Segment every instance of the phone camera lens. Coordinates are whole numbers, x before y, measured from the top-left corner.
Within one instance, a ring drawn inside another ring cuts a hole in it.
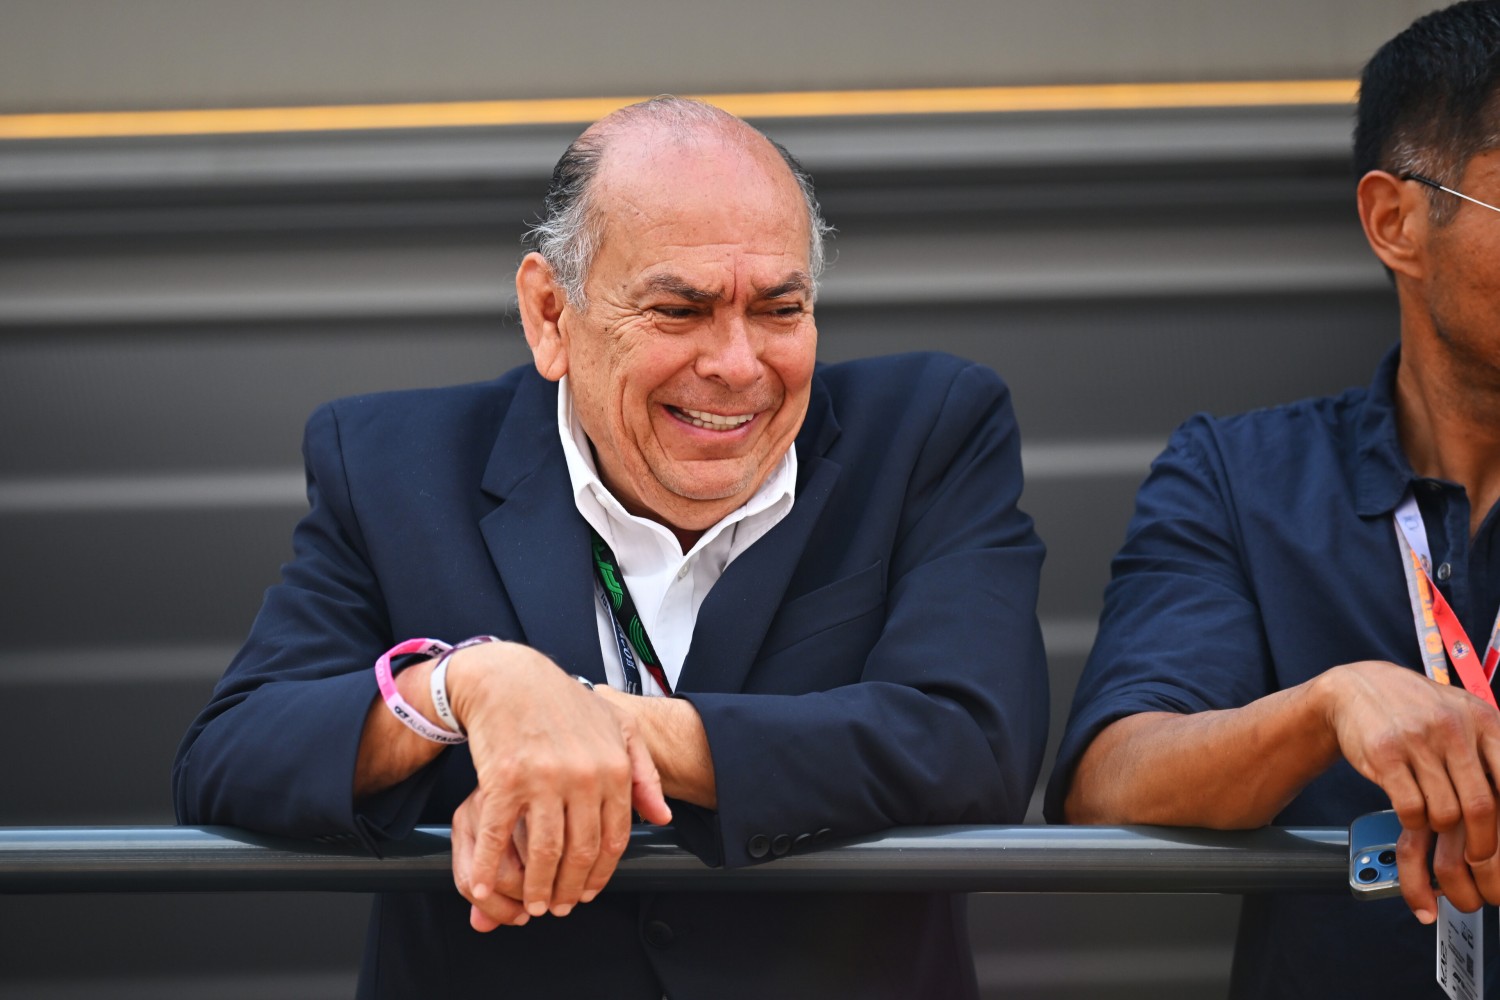
[[[1379,877],[1379,871],[1371,866],[1358,870],[1357,877],[1361,882],[1368,883],[1376,881]]]
[[[1389,866],[1395,863],[1396,857],[1394,851],[1387,850],[1380,853],[1378,861],[1382,865]]]

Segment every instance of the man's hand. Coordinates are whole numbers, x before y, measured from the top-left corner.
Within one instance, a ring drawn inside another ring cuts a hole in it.
[[[454,815],[453,846],[455,885],[474,906],[471,922],[479,931],[549,913],[562,917],[603,890],[629,840],[632,806],[647,821],[664,825],[671,820],[654,763],[632,721],[568,676],[542,654],[516,643],[490,643],[463,650],[450,659],[448,681],[455,714],[467,733],[479,786]]]
[[[717,809],[716,781],[709,744],[700,716],[690,701],[678,698],[642,697],[627,694],[601,686],[596,692],[618,711],[632,720],[659,769],[662,788],[671,797],[710,809]]]
[[[1460,910],[1472,911],[1485,902],[1500,903],[1500,859],[1497,855],[1497,793],[1491,775],[1500,774],[1500,713],[1459,687],[1438,684],[1411,670],[1390,663],[1367,661],[1334,668],[1320,678],[1329,693],[1328,723],[1346,760],[1385,791],[1404,826],[1397,853],[1400,885],[1409,906],[1423,923],[1431,923],[1437,910],[1427,859],[1436,833],[1437,841],[1432,867],[1442,890]]]
[[[1329,723],[1349,764],[1384,790],[1404,827],[1396,854],[1402,894],[1420,921],[1430,925],[1437,913],[1431,875],[1459,910],[1476,910],[1485,903],[1500,903],[1500,865],[1496,853],[1496,789],[1490,775],[1500,774],[1500,714],[1459,687],[1437,683],[1396,664],[1368,661],[1341,666],[1325,675],[1332,696]],[[1430,874],[1427,860],[1435,835],[1438,841]]]

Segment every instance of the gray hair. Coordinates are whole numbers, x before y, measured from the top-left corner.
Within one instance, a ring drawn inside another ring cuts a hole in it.
[[[803,198],[809,222],[809,270],[815,298],[818,279],[826,263],[825,238],[835,230],[823,219],[811,176],[785,147],[732,115],[704,102],[666,95],[621,108],[587,130],[570,144],[555,166],[544,205],[544,216],[529,228],[523,239],[546,260],[570,304],[581,311],[588,309],[583,287],[600,239],[600,225],[592,196],[592,186],[609,140],[628,127],[643,121],[662,125],[682,133],[711,128],[745,128],[762,137],[776,149],[796,181]]]

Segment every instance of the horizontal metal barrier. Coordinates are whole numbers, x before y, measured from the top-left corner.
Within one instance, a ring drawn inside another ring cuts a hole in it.
[[[1238,893],[1347,891],[1347,830],[1330,828],[1282,828],[1229,832],[1153,827],[1010,827],[908,827],[788,855],[761,865],[733,870],[711,869],[674,843],[670,830],[637,827],[609,887],[639,891],[901,891]],[[78,828],[0,828],[0,893],[152,892],[167,891],[417,891],[451,889],[449,828],[425,826],[375,859],[353,848],[264,836],[226,827],[82,827]]]

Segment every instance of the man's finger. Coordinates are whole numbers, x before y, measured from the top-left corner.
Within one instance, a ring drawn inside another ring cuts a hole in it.
[[[1487,860],[1496,853],[1496,806],[1494,790],[1477,757],[1472,755],[1466,755],[1449,761],[1450,777],[1462,809],[1466,848],[1465,856],[1470,862]]]
[[[495,895],[490,897],[481,904],[471,904],[470,924],[473,929],[481,933],[487,933],[501,926],[523,926],[530,920],[530,916],[519,902],[504,896]]]
[[[610,795],[601,806],[600,848],[591,870],[586,878],[580,898],[582,902],[590,902],[605,888],[629,842],[632,820],[630,803],[625,796]]]
[[[672,821],[672,814],[664,795],[659,774],[644,741],[630,731],[626,737],[626,748],[630,758],[632,806],[646,822],[664,826]]]
[[[508,849],[502,853],[492,888],[494,895],[502,895],[518,902],[523,898],[524,884],[524,864],[520,855],[521,843],[514,836]]]
[[[1472,912],[1480,907],[1483,901],[1464,856],[1465,840],[1462,826],[1448,833],[1439,834],[1432,862],[1432,869],[1442,892],[1454,906],[1465,912]]]
[[[1453,830],[1461,824],[1463,817],[1458,796],[1454,789],[1448,769],[1441,760],[1434,760],[1426,752],[1414,752],[1411,768],[1425,803],[1426,826],[1440,834]]]
[[[543,802],[533,802],[526,815],[527,826],[525,868],[523,895],[525,908],[532,916],[540,916],[548,912],[564,846],[565,828],[561,804],[554,799]]]
[[[473,849],[469,867],[470,879],[471,901],[480,902],[495,891],[498,870],[502,856],[510,849],[511,835],[518,818],[515,807],[508,798],[490,793],[484,796],[479,814],[474,823]]]
[[[1492,856],[1474,861],[1467,861],[1475,885],[1486,903],[1493,905],[1500,902],[1500,857]]]
[[[473,829],[468,817],[471,800],[466,800],[454,813],[451,830],[451,859],[455,888],[466,899],[472,900]]]
[[[1380,776],[1379,784],[1387,794],[1404,830],[1429,829],[1425,799],[1422,789],[1409,769],[1403,765],[1390,768]]]
[[[1431,924],[1436,919],[1437,899],[1433,889],[1427,859],[1435,836],[1430,830],[1405,828],[1398,839],[1396,849],[1399,886],[1403,897],[1408,906],[1422,924]]]
[[[557,917],[565,917],[580,900],[585,885],[600,851],[601,837],[601,819],[599,805],[586,801],[580,806],[567,808],[564,851],[553,888],[550,912]]]

